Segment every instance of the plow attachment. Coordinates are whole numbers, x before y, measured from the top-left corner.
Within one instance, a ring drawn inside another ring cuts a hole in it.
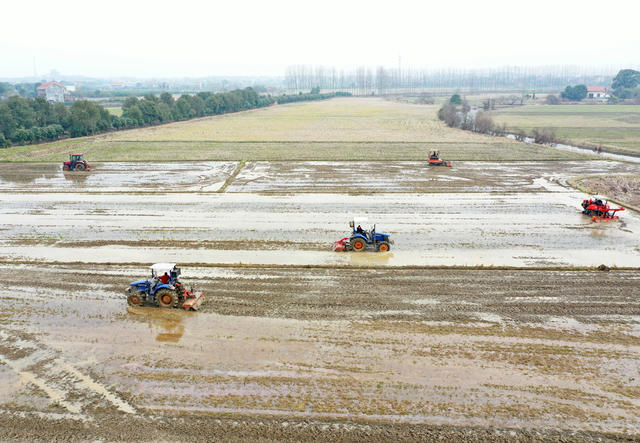
[[[180,307],[188,311],[196,311],[205,300],[204,294],[201,292],[195,292],[185,291],[185,300]]]
[[[346,237],[335,242],[333,250],[337,252],[343,252],[348,251],[350,246],[349,239],[350,238]]]
[[[597,222],[608,222],[619,221],[619,217],[615,214],[620,211],[624,211],[626,209],[623,207],[616,209],[610,209],[602,214],[598,215],[593,215],[592,217],[592,221]]]

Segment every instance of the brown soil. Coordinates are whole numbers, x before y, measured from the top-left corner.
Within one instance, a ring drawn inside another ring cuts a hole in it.
[[[146,276],[140,267],[83,265],[0,265],[1,290],[0,327],[1,388],[0,397],[0,440],[43,440],[194,441],[419,440],[519,441],[528,440],[602,441],[637,438],[640,346],[637,324],[640,276],[636,271],[567,271],[521,270],[257,268],[237,267],[183,268],[185,283],[205,292],[207,299],[199,313],[153,308],[127,308],[123,290],[129,282]]]
[[[595,177],[580,179],[577,183],[584,187],[586,191],[592,194],[603,195],[622,203],[640,210],[640,175],[616,175],[612,176]]]

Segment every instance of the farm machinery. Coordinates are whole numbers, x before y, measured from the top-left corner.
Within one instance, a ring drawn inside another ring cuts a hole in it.
[[[83,157],[82,153],[77,154],[70,154],[70,160],[66,162],[63,162],[63,171],[87,171],[93,169],[93,166],[88,163]]]
[[[151,279],[135,281],[130,284],[126,291],[128,304],[131,306],[143,306],[146,304],[163,308],[180,308],[193,311],[197,310],[204,300],[204,295],[200,292],[194,292],[193,288],[186,290],[179,278],[182,271],[173,263],[156,263],[150,267],[151,271]]]
[[[351,236],[342,238],[334,243],[334,251],[340,252],[351,251],[360,252],[369,249],[381,252],[386,252],[390,250],[390,245],[394,243],[390,238],[390,234],[379,232],[376,231],[375,225],[368,231],[364,229],[360,226],[368,221],[365,217],[355,218],[348,223],[352,230]]]
[[[599,198],[583,199],[582,205],[583,209],[582,213],[591,216],[593,221],[598,222],[605,222],[618,221],[620,217],[615,214],[620,211],[624,211],[625,207],[615,208],[611,208],[608,203]]]
[[[435,150],[430,152],[428,159],[428,164],[431,166],[443,166],[450,167],[452,166],[450,161],[445,161],[440,158],[439,151]]]

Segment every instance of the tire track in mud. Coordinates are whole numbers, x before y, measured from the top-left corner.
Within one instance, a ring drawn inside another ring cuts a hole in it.
[[[45,393],[53,405],[58,405],[68,411],[68,418],[84,421],[94,421],[90,414],[90,409],[97,407],[107,407],[114,408],[124,413],[136,414],[135,408],[110,390],[79,370],[61,356],[59,352],[45,347],[34,340],[21,337],[20,333],[3,327],[0,331],[0,362],[14,371],[25,385],[32,384]],[[96,400],[102,404],[95,405]]]

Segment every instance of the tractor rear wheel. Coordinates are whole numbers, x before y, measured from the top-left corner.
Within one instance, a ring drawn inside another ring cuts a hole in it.
[[[353,251],[360,252],[365,250],[366,248],[366,243],[363,239],[359,238],[358,238],[351,241],[351,246],[353,250]]]
[[[178,299],[177,294],[173,291],[166,289],[160,289],[156,294],[156,301],[159,307],[164,308],[171,308],[177,305]]]
[[[75,170],[80,171],[84,171],[86,169],[86,165],[83,163],[77,163],[75,166]]]
[[[140,306],[144,303],[144,299],[142,295],[138,292],[129,295],[127,299],[129,305],[132,306]]]
[[[388,242],[384,241],[380,243],[379,243],[377,248],[379,252],[388,252],[390,249],[390,245]]]

